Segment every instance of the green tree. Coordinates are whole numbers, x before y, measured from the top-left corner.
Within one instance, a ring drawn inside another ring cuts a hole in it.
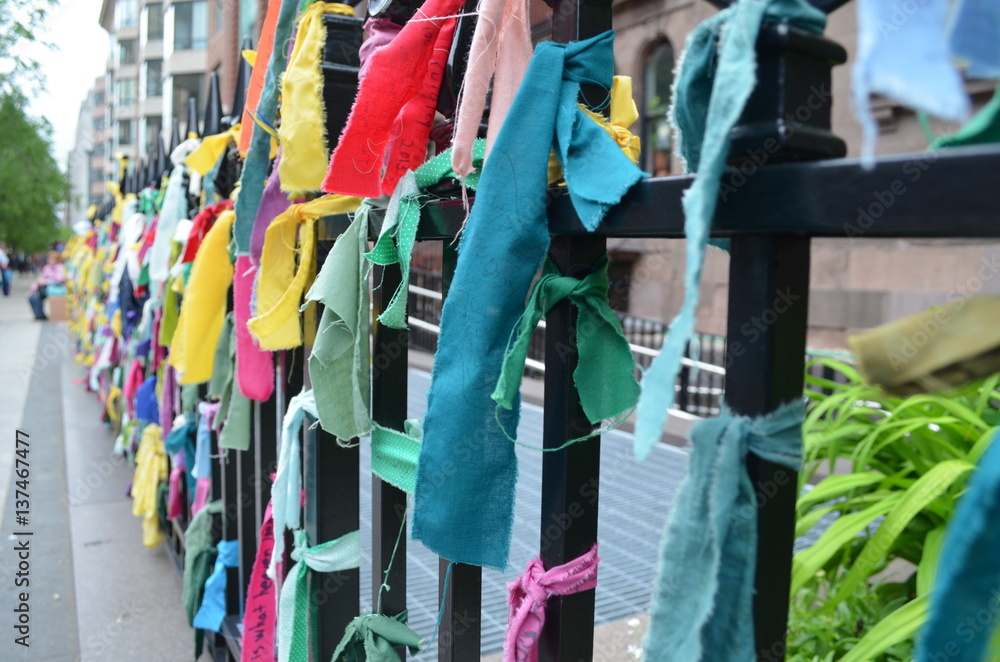
[[[0,96],[0,241],[5,241],[17,249],[32,252],[42,251],[59,236],[58,205],[67,198],[68,184],[52,154],[51,127],[47,121],[30,117],[25,110],[27,101],[24,96],[14,91],[9,91]]]
[[[25,46],[32,44],[48,45],[37,36],[44,25],[49,13],[49,9],[57,4],[59,0],[0,0],[0,94],[25,91],[34,92],[43,82],[44,77],[38,63],[28,55]]]

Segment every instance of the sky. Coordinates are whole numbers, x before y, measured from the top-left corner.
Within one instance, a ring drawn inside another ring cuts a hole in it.
[[[41,38],[55,45],[51,51],[43,48],[31,49],[31,53],[41,65],[45,76],[45,88],[31,101],[31,114],[45,117],[53,126],[54,156],[65,171],[68,152],[73,148],[80,105],[97,76],[104,72],[109,51],[109,36],[99,24],[102,0],[61,0],[59,5],[51,8],[46,30]],[[30,0],[33,5],[38,0]]]

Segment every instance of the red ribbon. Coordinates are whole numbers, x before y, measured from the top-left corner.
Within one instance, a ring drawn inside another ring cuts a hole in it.
[[[348,122],[331,159],[329,170],[323,184],[324,192],[375,198],[383,194],[390,195],[406,170],[416,170],[425,160],[430,131],[433,127],[439,90],[443,79],[457,19],[455,15],[464,4],[464,0],[427,0],[393,40],[371,56]]]
[[[198,249],[201,243],[219,216],[224,211],[233,209],[234,205],[232,200],[226,199],[216,204],[207,206],[199,213],[195,217],[192,222],[192,226],[187,241],[181,262],[186,263],[193,262]]]

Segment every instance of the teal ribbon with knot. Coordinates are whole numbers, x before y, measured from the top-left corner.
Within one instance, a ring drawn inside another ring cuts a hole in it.
[[[522,376],[532,333],[539,322],[557,303],[567,298],[577,307],[576,341],[580,357],[573,375],[582,408],[589,421],[595,424],[603,420],[616,418],[635,407],[639,392],[639,386],[633,374],[634,358],[617,317],[608,304],[608,258],[606,253],[594,267],[594,271],[581,279],[562,275],[552,260],[547,260],[541,276],[534,284],[526,309],[514,331],[515,342],[508,345],[498,381],[491,397],[500,406],[508,410],[514,407]]]
[[[352,620],[347,626],[344,636],[333,655],[333,662],[400,662],[400,658],[394,647],[406,646],[411,654],[418,653],[424,640],[406,625],[407,612],[405,611],[394,617],[374,613],[362,615]]]

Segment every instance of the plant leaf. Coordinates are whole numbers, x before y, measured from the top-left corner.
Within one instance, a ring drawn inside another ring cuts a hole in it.
[[[929,610],[929,599],[925,596],[921,596],[907,603],[894,611],[870,629],[839,662],[864,662],[875,659],[894,645],[914,636],[927,617]]]
[[[804,514],[815,505],[825,503],[834,499],[840,497],[853,490],[876,484],[886,478],[883,474],[876,472],[861,472],[842,475],[832,475],[825,478],[821,481],[811,490],[802,494],[799,498],[796,507],[799,514]]]
[[[943,544],[945,537],[946,527],[942,526],[930,531],[925,538],[920,564],[918,566],[916,580],[916,589],[918,597],[927,595],[933,585]]]

